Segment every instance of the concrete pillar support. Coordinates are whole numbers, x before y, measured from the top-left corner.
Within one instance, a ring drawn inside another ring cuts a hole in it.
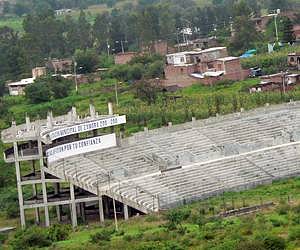
[[[127,220],[129,219],[128,206],[129,205],[124,204],[124,219]]]
[[[40,138],[38,138],[38,149],[40,160],[39,158],[40,168],[41,177],[42,187],[43,198],[45,217],[45,226],[48,227],[50,226],[49,212],[47,196],[47,188],[45,178],[45,172],[43,168],[44,168],[43,154],[42,143]]]
[[[15,165],[17,184],[18,195],[20,214],[20,219],[22,228],[25,228],[26,224],[25,219],[25,213],[24,208],[23,195],[21,183],[21,175],[19,158],[18,149],[18,145],[16,141],[13,143],[14,149]]]
[[[58,222],[61,222],[61,207],[62,206],[58,205],[56,207],[56,213]],[[60,192],[60,190],[59,183],[54,183],[54,192],[57,196]]]
[[[100,222],[103,223],[105,219],[104,216],[103,204],[103,200],[102,196],[99,196],[99,202],[98,200],[99,208],[99,214]]]
[[[35,208],[35,220],[36,224],[39,224],[40,222],[40,217],[39,208]],[[33,196],[36,197],[37,197],[37,191],[36,184],[34,184],[32,185],[33,191]]]
[[[70,184],[70,190],[71,206],[71,212],[72,224],[73,228],[77,227],[78,223],[77,225],[77,216],[76,207],[75,198],[74,185],[72,184]]]

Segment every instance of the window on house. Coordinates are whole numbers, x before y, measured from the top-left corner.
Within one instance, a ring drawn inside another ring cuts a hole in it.
[[[180,62],[184,62],[184,57],[181,57],[180,60]]]
[[[290,62],[294,62],[294,57],[291,57],[290,60]]]

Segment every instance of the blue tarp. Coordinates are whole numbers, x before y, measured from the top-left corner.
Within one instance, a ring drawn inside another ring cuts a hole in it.
[[[253,56],[257,51],[256,49],[252,49],[247,51],[242,55],[241,54],[240,58],[248,58]]]

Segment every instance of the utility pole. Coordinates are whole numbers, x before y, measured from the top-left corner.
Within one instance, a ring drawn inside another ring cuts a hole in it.
[[[125,53],[124,44],[125,43],[129,42],[126,40],[122,41],[124,40],[119,40],[121,41],[115,41],[116,43],[120,43],[121,45],[122,53],[124,54]]]
[[[283,93],[286,94],[286,88],[285,83],[286,75],[289,73],[287,72],[282,72],[282,79]]]
[[[178,45],[177,50],[177,52],[180,52],[180,47],[179,34],[179,28],[177,28],[176,31],[177,45]]]
[[[106,41],[107,45],[107,54],[109,58],[110,52],[110,46],[108,40]]]
[[[118,97],[118,93],[117,82],[115,82],[115,95],[116,101],[116,105],[119,106]]]
[[[279,9],[275,10],[274,20],[275,24],[276,39],[277,43],[279,42],[278,28],[277,23],[277,18],[280,13],[280,9]]]
[[[75,87],[76,93],[78,93],[78,89],[77,74],[77,63],[74,58],[74,73]]]

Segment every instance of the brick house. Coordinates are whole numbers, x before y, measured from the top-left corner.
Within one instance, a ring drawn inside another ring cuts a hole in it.
[[[7,83],[7,86],[9,91],[9,95],[14,96],[20,95],[24,95],[25,93],[25,88],[29,85],[33,83],[38,78],[44,75],[46,75],[46,68],[44,67],[37,67],[32,69],[32,77],[30,78],[21,79],[20,81],[15,82],[11,82]]]
[[[126,64],[132,60],[132,59],[138,55],[138,53],[136,52],[126,52],[124,53],[119,53],[114,55],[114,60],[115,64]]]
[[[226,47],[217,47],[204,50],[197,49],[192,51],[182,52],[166,55],[167,62],[164,71],[165,75],[165,79],[162,83],[166,86],[177,85],[181,87],[189,86],[197,82],[201,82],[202,84],[209,85],[213,84],[218,81],[227,79],[230,80],[241,80],[247,78],[249,74],[249,70],[243,70],[240,62],[240,58],[234,57],[229,57]]]
[[[143,44],[141,45],[141,49],[142,53],[154,53],[159,54],[163,56],[164,56],[169,53],[170,49],[169,49],[167,41],[161,40],[158,40],[151,42],[147,44]]]
[[[72,72],[72,68],[73,62],[71,59],[51,59],[53,60],[49,60],[46,64],[46,68],[55,73],[55,74],[62,73],[70,73]]]
[[[216,38],[214,37],[210,37],[206,38],[201,38],[186,42],[187,43],[180,43],[175,45],[174,47],[175,51],[185,51],[197,49],[206,49],[214,47],[216,47],[219,45]]]
[[[249,92],[252,93],[262,92],[273,91],[287,91],[292,90],[295,86],[299,86],[300,84],[300,74],[289,74],[287,75],[283,73],[277,73],[279,74],[275,74],[261,77],[261,82],[258,84],[249,88]]]
[[[282,83],[282,73],[278,73],[269,75],[261,76],[260,78],[261,80],[265,82],[281,83]]]

